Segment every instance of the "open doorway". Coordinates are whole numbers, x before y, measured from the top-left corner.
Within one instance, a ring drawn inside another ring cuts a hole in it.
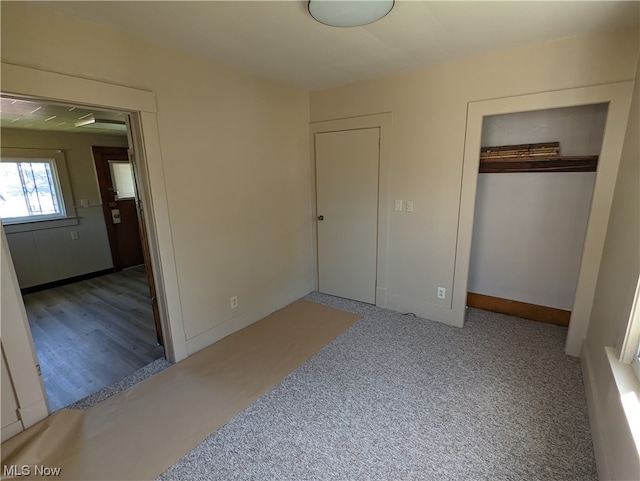
[[[598,158],[601,150],[608,107],[606,103],[487,116],[483,119],[480,157],[468,283],[468,305],[538,321],[568,326],[575,297],[596,176]]]
[[[98,110],[78,105],[58,104],[23,98],[2,97],[2,160],[5,194],[0,201],[3,205],[3,224],[22,293],[51,411],[65,406],[117,381],[154,360],[164,357],[161,328],[157,312],[155,289],[147,245],[140,248],[142,256],[127,268],[115,264],[103,212],[103,198],[99,189],[92,147],[99,146],[127,152],[129,148],[125,112]],[[138,243],[147,242],[141,215],[136,210],[142,207],[135,186],[131,200]],[[119,165],[126,162],[131,175],[135,180],[135,165],[128,159],[120,159]],[[24,204],[20,212],[10,210],[17,203]]]
[[[566,343],[566,353],[572,356],[579,356],[583,340],[587,332],[604,244],[608,220],[628,118],[633,85],[632,81],[595,86],[470,102],[468,106],[459,219],[452,307],[457,319],[464,322],[469,272],[469,262],[472,240],[479,159],[481,147],[483,117],[519,112],[604,103],[608,105],[604,136],[597,166],[597,178],[593,191],[589,218]]]

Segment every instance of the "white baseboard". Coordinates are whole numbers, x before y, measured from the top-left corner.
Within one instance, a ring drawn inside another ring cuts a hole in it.
[[[314,290],[314,281],[312,279],[274,294],[269,299],[249,308],[241,314],[186,341],[188,354],[189,356],[225,337],[257,321],[295,301]]]
[[[386,294],[385,299],[385,308],[403,313],[411,312],[417,316],[427,319],[458,327],[463,327],[464,320],[457,319],[450,305],[440,305],[412,298],[400,296],[392,294]]]
[[[583,340],[580,358],[581,362],[583,381],[587,403],[589,419],[599,479],[602,480],[607,480],[611,479],[611,472],[608,463],[605,448],[606,444],[604,435],[599,420],[604,419],[596,387],[590,353]]]
[[[23,406],[18,409],[19,416],[25,429],[26,429],[45,418],[49,415],[47,404],[44,398],[41,398],[36,401],[26,406]]]
[[[382,308],[386,308],[387,306],[387,292],[386,288],[378,287],[376,289],[376,306]]]
[[[1,432],[1,442],[3,442],[23,431],[24,429],[21,421],[17,420],[7,425],[2,427]]]

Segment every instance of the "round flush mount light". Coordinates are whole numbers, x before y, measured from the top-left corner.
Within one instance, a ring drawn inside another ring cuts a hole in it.
[[[329,26],[340,27],[353,27],[366,25],[375,22],[386,16],[392,9],[394,5],[394,0],[310,0],[308,4],[308,10],[312,17],[319,22]]]

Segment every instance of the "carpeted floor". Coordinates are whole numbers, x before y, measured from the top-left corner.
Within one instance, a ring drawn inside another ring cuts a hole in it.
[[[361,316],[304,300],[299,300],[228,336],[155,375],[108,398],[85,410],[61,409],[3,443],[1,449],[3,466],[44,466],[59,470],[59,479],[74,480],[129,480],[133,481],[154,479],[189,452],[212,433],[217,431],[359,320]]]
[[[313,293],[306,299],[364,315],[361,320],[160,476],[159,480],[458,480],[596,480],[597,477],[579,360],[563,354],[566,328],[470,309],[463,330],[344,299]]]

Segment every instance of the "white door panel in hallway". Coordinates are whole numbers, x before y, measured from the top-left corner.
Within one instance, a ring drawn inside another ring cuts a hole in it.
[[[318,232],[318,287],[320,292],[369,303],[375,304],[376,285],[378,206],[379,152],[380,128],[361,129],[319,133],[315,135]]]

